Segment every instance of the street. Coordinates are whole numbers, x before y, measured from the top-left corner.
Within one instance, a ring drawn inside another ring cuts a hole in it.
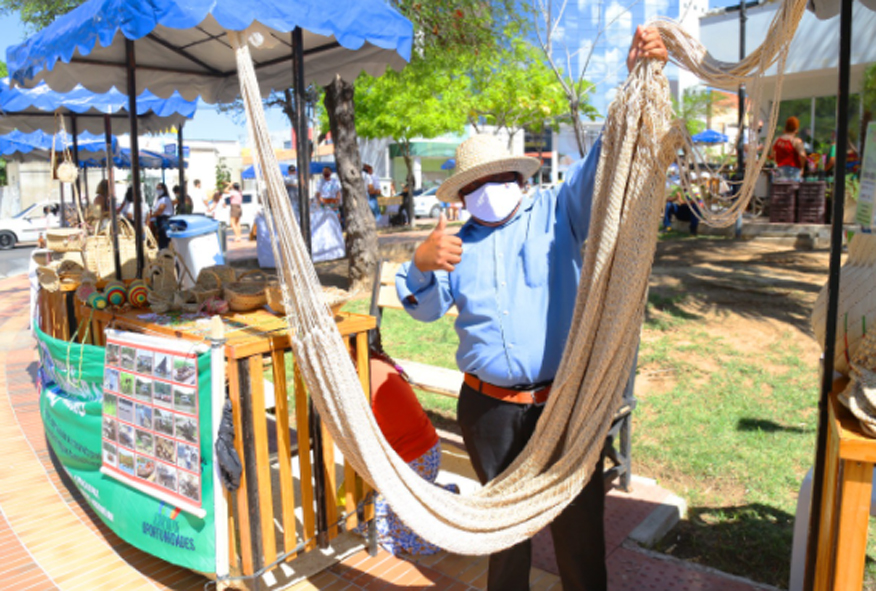
[[[9,250],[0,250],[0,278],[4,278],[13,276],[24,273],[27,273],[31,254],[36,245],[35,243],[23,243]]]

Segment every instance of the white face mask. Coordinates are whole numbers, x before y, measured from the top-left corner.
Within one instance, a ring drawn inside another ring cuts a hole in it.
[[[162,197],[164,194],[164,190],[162,189],[158,189],[157,188],[156,193],[158,197]]]
[[[519,185],[515,182],[506,183],[487,183],[465,197],[465,207],[475,219],[488,223],[497,223],[502,221],[512,214],[522,199],[522,192]]]

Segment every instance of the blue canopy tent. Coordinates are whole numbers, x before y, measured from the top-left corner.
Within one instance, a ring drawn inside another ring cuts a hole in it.
[[[456,165],[455,160],[454,158],[449,158],[442,164],[440,168],[443,170],[451,170],[455,169]]]
[[[9,87],[9,79],[0,80],[0,132],[11,131],[35,131],[58,133],[58,116],[68,120],[66,127],[73,135],[71,149],[74,162],[79,163],[79,131],[104,133],[104,152],[117,152],[117,145],[112,135],[112,120],[116,119],[116,129],[120,132],[130,131],[130,122],[126,110],[128,106],[127,97],[115,88],[104,94],[97,94],[79,86],[67,93],[58,93],[42,83],[31,89]],[[137,120],[148,132],[159,132],[174,126],[181,129],[185,121],[193,115],[197,107],[197,101],[188,101],[175,94],[164,100],[145,90],[140,96],[137,105]],[[85,173],[85,199],[88,199],[87,173]],[[75,186],[81,200],[80,182],[78,178]],[[60,184],[60,198],[64,201],[64,185]],[[108,173],[112,184],[112,170]]]
[[[187,100],[201,99],[208,103],[231,102],[239,93],[235,57],[226,38],[226,29],[258,35],[265,42],[251,48],[263,97],[272,91],[294,88],[296,104],[305,105],[305,66],[307,81],[325,86],[337,76],[351,81],[363,71],[380,76],[388,65],[399,70],[409,59],[413,41],[413,28],[410,22],[380,0],[336,0],[329,11],[322,0],[216,0],[209,2],[180,2],[176,0],[151,0],[147,5],[139,0],[89,0],[20,44],[7,49],[7,65],[12,81],[32,87],[43,81],[54,90],[68,93],[79,84],[94,92],[107,92],[113,87],[124,89],[128,97],[133,151],[138,152],[137,133],[137,95],[147,89],[159,97],[168,98],[177,90]],[[305,109],[298,109],[297,128],[300,196],[304,235],[309,245],[308,152]],[[135,227],[139,228],[142,218],[139,189],[135,184]],[[138,271],[143,269],[142,243],[138,241]],[[132,172],[136,178],[140,173],[136,164]]]
[[[180,164],[178,158],[145,150],[141,150],[139,154],[138,165],[140,168],[151,169],[177,169]],[[131,150],[128,148],[122,148],[112,160],[113,166],[117,168],[128,169],[132,168]],[[105,168],[107,165],[105,156],[104,158],[93,158],[80,161],[80,167],[85,168]],[[187,161],[183,166],[188,167]]]
[[[725,143],[729,141],[728,136],[712,129],[708,129],[704,131],[694,135],[690,138],[696,143],[716,144]]]
[[[55,151],[60,152],[72,145],[73,140],[72,136],[54,136],[42,131],[35,131],[31,133],[23,133],[19,131],[15,131],[0,136],[0,156],[8,157],[21,160],[38,159],[47,159],[54,145]],[[105,152],[105,141],[103,137],[85,131],[76,139],[80,152],[89,153],[100,153]],[[118,144],[116,138],[111,138],[111,149],[114,154],[118,152]]]
[[[10,87],[8,79],[1,79],[0,84],[0,133],[7,133],[16,130],[26,133],[41,130],[52,134],[56,130],[55,113],[59,111],[72,123],[67,131],[73,131],[72,121],[76,120],[76,132],[104,133],[104,116],[109,115],[113,120],[116,133],[128,133],[127,97],[114,88],[104,94],[98,94],[79,86],[67,93],[55,92],[43,83],[32,89]],[[137,99],[139,129],[152,133],[183,125],[185,121],[193,116],[197,108],[197,101],[187,101],[176,92],[166,99],[160,98],[145,90]]]
[[[335,162],[322,162],[310,161],[310,174],[320,174],[324,167],[331,168],[332,172],[336,172],[336,166]],[[242,171],[241,176],[242,179],[254,179],[256,175],[255,169],[255,165],[252,165]],[[295,165],[297,168],[297,163],[293,161],[282,161],[279,163],[281,174],[286,177],[289,166]]]

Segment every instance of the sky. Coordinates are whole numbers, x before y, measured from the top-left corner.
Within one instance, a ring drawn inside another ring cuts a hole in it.
[[[239,140],[243,145],[246,135],[245,126],[236,124],[229,116],[218,114],[213,106],[201,105],[193,119],[185,124],[184,135],[186,140]],[[25,37],[23,24],[19,20],[16,14],[0,16],[0,58],[5,62],[6,47],[22,42]],[[285,129],[289,127],[288,120],[279,110],[267,111],[269,129],[274,130]],[[715,8],[739,4],[739,0],[710,0],[710,8]]]

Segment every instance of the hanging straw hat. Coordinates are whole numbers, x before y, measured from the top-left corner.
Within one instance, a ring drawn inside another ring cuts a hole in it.
[[[494,135],[482,134],[472,137],[459,145],[456,151],[456,173],[439,186],[435,196],[440,200],[446,202],[457,202],[461,200],[457,192],[467,185],[483,177],[507,172],[517,172],[528,178],[535,174],[543,164],[539,159],[525,156],[511,156],[502,141]]]

